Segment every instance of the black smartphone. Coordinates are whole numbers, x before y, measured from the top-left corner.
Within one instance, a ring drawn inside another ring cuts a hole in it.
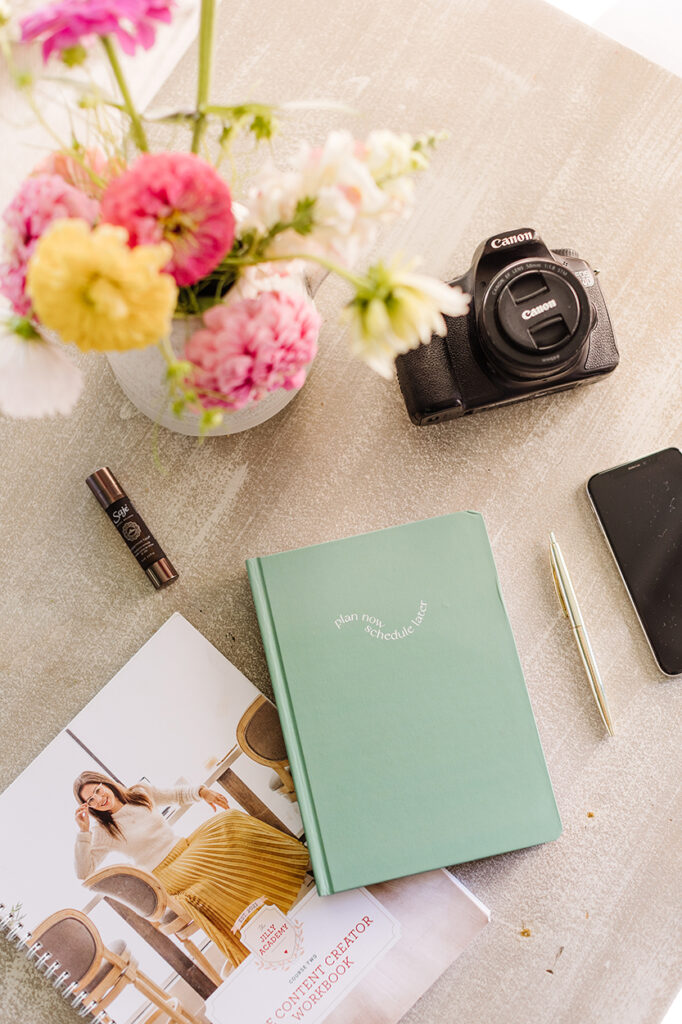
[[[671,676],[682,673],[682,451],[673,447],[596,474],[587,483],[588,494],[660,670]]]

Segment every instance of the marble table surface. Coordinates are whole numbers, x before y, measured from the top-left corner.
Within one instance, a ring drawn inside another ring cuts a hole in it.
[[[280,416],[250,433],[197,444],[154,427],[123,398],[103,357],[83,360],[88,390],[71,418],[49,422],[0,424],[0,510],[1,788],[7,785],[172,612],[178,609],[265,692],[271,691],[244,565],[246,557],[472,507],[485,515],[564,826],[562,838],[545,846],[458,867],[457,874],[492,910],[492,924],[405,1017],[408,1024],[656,1024],[682,981],[680,910],[682,899],[680,682],[659,675],[588,505],[583,484],[593,472],[682,440],[682,337],[679,281],[682,81],[536,0],[346,0],[345,4],[232,0],[220,7],[215,96],[222,101],[337,100],[354,112],[321,108],[290,115],[290,139],[319,138],[330,128],[346,124],[359,136],[375,125],[418,132],[443,127],[451,132],[420,185],[416,214],[382,236],[380,251],[422,252],[427,270],[448,279],[465,270],[477,242],[494,232],[531,225],[555,247],[574,247],[599,268],[622,356],[614,376],[591,387],[425,429],[409,424],[398,389],[349,357],[346,333],[335,319],[347,293],[329,278],[317,294],[324,322],[319,354],[304,390]],[[119,474],[180,571],[180,581],[166,592],[153,593],[86,489],[84,476],[105,463]],[[549,529],[556,531],[569,561],[608,692],[617,735],[606,740],[554,593],[546,556]],[[77,1018],[5,943],[0,941],[0,1021],[64,1024]],[[162,103],[182,103],[194,86],[191,50],[162,89]]]

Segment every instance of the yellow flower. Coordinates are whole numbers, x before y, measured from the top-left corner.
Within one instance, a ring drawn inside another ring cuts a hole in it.
[[[26,288],[39,319],[45,326],[57,332],[63,341],[75,343],[82,350],[125,350],[144,347],[157,342],[168,333],[177,298],[177,289],[172,276],[160,272],[171,258],[171,247],[165,243],[128,248],[126,229],[104,224],[92,229],[84,221],[77,219],[60,219],[52,224],[41,238],[29,263]]]

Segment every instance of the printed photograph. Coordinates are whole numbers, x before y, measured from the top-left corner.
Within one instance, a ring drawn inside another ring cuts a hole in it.
[[[396,1021],[487,921],[487,911],[446,872],[440,871],[321,898],[317,893],[276,708],[183,618],[176,613],[0,797],[2,917],[27,954],[84,1016],[101,1024],[282,1024],[331,1022],[335,1024],[391,1024]]]
[[[275,707],[178,615],[161,630],[57,737],[0,799],[0,828],[5,840],[0,858],[5,908],[13,912],[28,946],[40,943],[35,957],[49,958],[52,978],[68,973],[61,988],[83,993],[82,1006],[93,1002],[119,1023],[150,1020],[203,1021],[204,1002],[249,953],[233,929],[238,916],[254,901],[263,900],[286,914],[314,885]]]

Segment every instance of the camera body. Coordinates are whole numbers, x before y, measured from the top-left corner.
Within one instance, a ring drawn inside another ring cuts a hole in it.
[[[549,250],[534,229],[523,228],[489,237],[476,250],[471,267],[463,276],[449,283],[472,296],[467,316],[445,318],[448,332],[444,338],[434,335],[431,342],[396,358],[396,370],[411,422],[421,425],[445,421],[478,411],[564,390],[603,378],[617,367],[619,356],[605,302],[594,271],[573,249]]]

